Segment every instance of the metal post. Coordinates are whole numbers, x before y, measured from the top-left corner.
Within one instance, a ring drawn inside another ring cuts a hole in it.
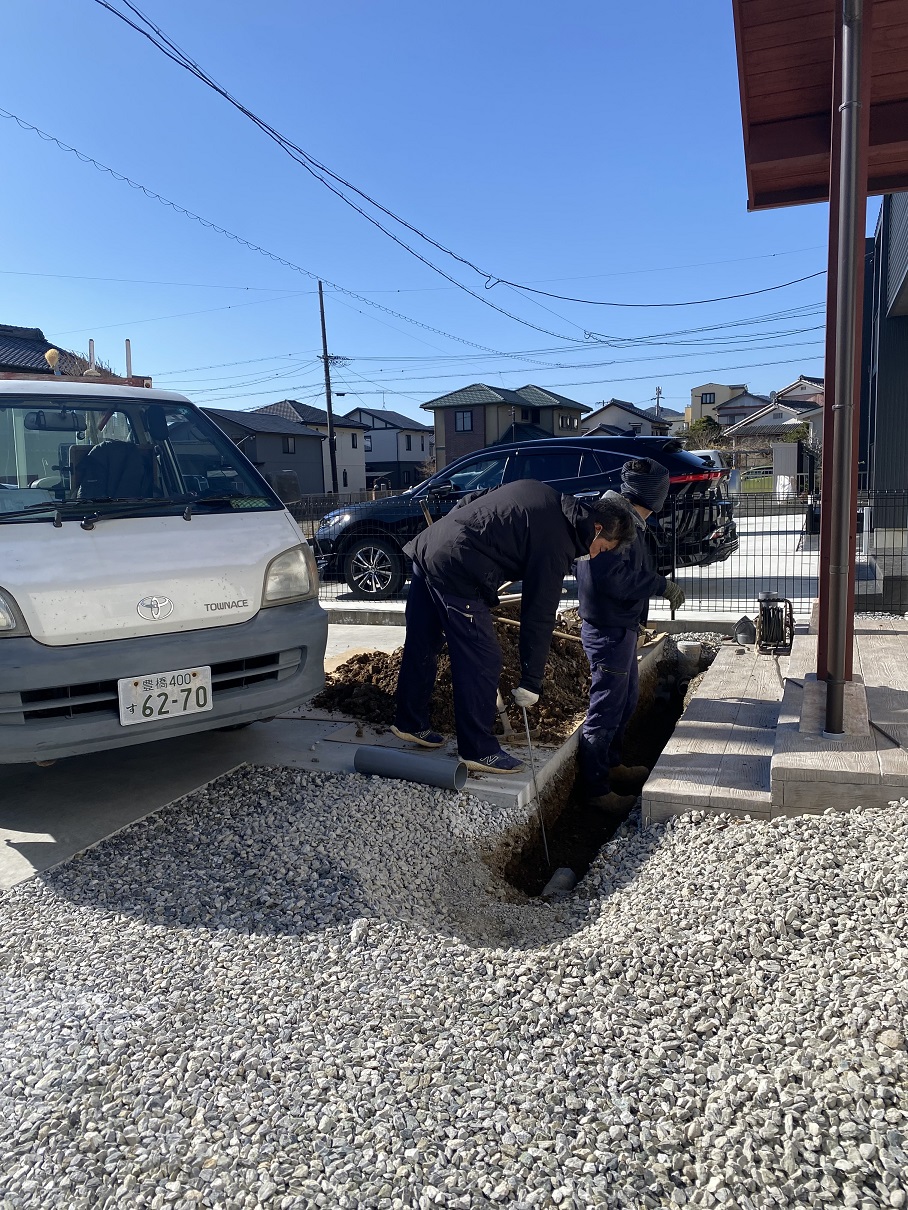
[[[338,494],[338,481],[336,451],[333,415],[329,359],[327,343],[325,315],[322,283],[319,279],[318,288],[323,354],[322,358],[324,368],[329,454],[333,494]]]
[[[839,215],[837,260],[836,351],[833,416],[830,567],[826,713],[825,728],[827,735],[841,735],[844,730],[844,695],[848,669],[849,610],[854,606],[849,597],[851,550],[855,358],[857,324],[858,274],[863,272],[863,219],[857,228],[859,201],[866,197],[866,184],[860,177],[861,88],[863,0],[842,0],[842,42],[841,147],[838,188]],[[860,254],[856,242],[856,231],[861,231]]]

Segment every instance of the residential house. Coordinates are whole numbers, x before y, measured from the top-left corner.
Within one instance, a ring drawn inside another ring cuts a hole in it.
[[[727,400],[726,402],[716,405],[713,416],[724,428],[735,424],[763,410],[771,401],[770,396],[753,394],[745,390]]]
[[[904,492],[908,486],[908,297],[908,193],[884,196],[872,246],[871,279],[865,294],[865,332],[869,329],[869,339],[865,339],[863,362],[863,381],[868,427],[867,449],[870,490]],[[894,531],[908,522],[903,505],[899,516],[891,505],[885,528]],[[902,532],[899,542],[904,546],[905,538]]]
[[[663,416],[659,419],[629,402],[613,398],[600,404],[584,418],[582,425],[583,432],[604,432],[609,429],[619,429],[622,435],[665,436],[669,433],[670,421]]]
[[[358,407],[347,413],[345,418],[371,426],[363,435],[363,442],[367,487],[385,486],[395,490],[406,489],[421,481],[425,477],[419,468],[434,456],[434,432],[432,426],[415,420],[400,413],[382,408],[376,409]]]
[[[824,395],[824,378],[801,375],[797,380],[786,387],[776,392],[776,398],[783,400],[791,400],[801,402],[811,402],[822,406]]]
[[[751,413],[724,429],[722,436],[723,443],[732,443],[732,448],[737,440],[745,438],[756,438],[765,439],[768,447],[772,440],[779,440],[791,435],[792,430],[805,423],[809,426],[811,443],[821,444],[823,407],[811,399],[783,399],[776,394],[762,409]]]
[[[436,467],[440,469],[464,455],[501,441],[572,435],[579,432],[581,417],[591,408],[546,389],[530,384],[514,390],[477,383],[439,397],[421,405],[423,409],[434,413]]]
[[[0,372],[6,377],[14,377],[23,372],[30,374],[52,375],[54,371],[45,358],[45,353],[57,347],[48,342],[41,329],[4,325],[0,325]],[[68,350],[58,350],[60,355],[57,367],[60,373],[67,376],[82,375],[86,363]]]
[[[363,437],[370,426],[343,416],[335,416],[333,422],[335,434],[335,451],[339,492],[365,491],[366,485],[365,451]],[[254,413],[262,413],[280,416],[287,420],[297,421],[327,438],[328,432],[328,417],[325,411],[305,403],[294,400],[284,400],[279,402],[254,409]],[[332,476],[328,440],[322,442],[323,472],[326,492],[332,490]]]
[[[289,500],[305,494],[322,494],[325,490],[322,449],[327,440],[323,435],[297,421],[275,415],[207,407],[202,407],[203,411],[229,436],[283,498]],[[299,489],[294,488],[294,478]]]
[[[685,418],[689,426],[697,420],[706,417],[717,419],[716,409],[737,395],[747,392],[747,384],[727,385],[710,382],[691,389],[691,402],[685,411]]]
[[[675,436],[684,431],[687,426],[685,413],[660,405],[658,409],[654,406],[644,409],[645,414],[655,421],[669,424],[668,431],[670,436]]]
[[[90,365],[87,359],[69,350],[61,349],[47,340],[41,329],[0,324],[0,379],[34,378],[49,376],[59,376],[67,379],[86,378],[92,383],[128,385],[142,387],[151,387],[152,379],[142,376],[124,377]],[[47,361],[45,354],[55,349],[59,355],[55,370]]]

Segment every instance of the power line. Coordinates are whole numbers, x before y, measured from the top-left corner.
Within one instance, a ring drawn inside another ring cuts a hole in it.
[[[638,303],[595,300],[574,297],[537,289],[527,286],[516,286],[518,290],[559,300],[588,305],[622,308],[670,308],[702,305],[751,297],[787,288],[826,275],[827,270],[821,270],[811,274],[785,282],[755,290],[710,298],[693,300],[666,302]]]
[[[170,60],[187,71],[226,100],[254,124],[312,176],[369,222],[431,270],[488,307],[522,325],[558,339],[569,340],[567,336],[539,326],[508,311],[459,281],[382,224],[333,184],[333,180],[356,193],[373,206],[433,246],[485,277],[487,288],[497,283],[470,262],[437,242],[334,173],[245,106],[218,84],[193,60],[187,56],[156,26],[127,0],[126,5],[148,28],[143,28],[106,0],[94,1],[144,37]]]
[[[14,121],[22,129],[34,133],[44,141],[53,144],[63,151],[74,155],[81,161],[106,174],[188,219],[292,271],[317,282],[319,275],[211,221],[108,166],[32,124],[14,113],[0,107],[0,117]],[[394,310],[322,277],[323,282],[337,292],[356,299],[369,307],[461,344],[504,357],[512,355],[455,335]]]
[[[431,246],[484,278],[486,291],[502,284],[524,293],[532,293],[580,304],[626,308],[694,306],[726,301],[786,288],[825,274],[825,269],[809,276],[748,292],[716,298],[691,300],[680,302],[631,303],[576,298],[542,290],[506,279],[481,268],[468,258],[455,252],[376,200],[351,182],[340,176],[243,104],[215,80],[177,45],[130,0],[121,0],[138,21],[116,8],[109,0],[94,1],[142,36],[171,61],[188,72],[220,96],[256,126],[297,163],[341,200],[401,247],[452,284],[502,314],[523,325],[565,341],[570,338],[538,326],[498,306],[453,277],[386,227],[345,194],[342,189],[349,189],[368,204]]]
[[[312,291],[301,291],[294,294],[282,296],[278,298],[253,300],[237,304],[233,304],[193,311],[146,318],[101,325],[97,325],[77,330],[59,331],[51,335],[55,337],[76,335],[96,331],[161,321],[170,319],[194,316],[235,309],[279,301],[284,302],[292,298],[312,293]]]
[[[118,277],[107,277],[14,270],[8,269],[0,269],[0,274],[20,276],[27,276],[65,280],[90,281],[114,283],[168,286],[187,288],[200,288],[266,292],[275,291],[292,292],[289,288],[273,287],[259,287],[244,285],[229,285],[213,283],[181,282],[173,282],[142,279],[129,279]]]

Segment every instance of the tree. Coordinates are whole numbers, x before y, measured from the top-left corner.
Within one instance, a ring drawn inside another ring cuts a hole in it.
[[[810,437],[810,424],[805,421],[793,427],[781,437],[781,441],[791,443],[799,441],[808,442]]]
[[[685,441],[686,448],[692,450],[713,448],[722,435],[722,427],[717,421],[710,417],[704,416],[693,422],[687,430]]]

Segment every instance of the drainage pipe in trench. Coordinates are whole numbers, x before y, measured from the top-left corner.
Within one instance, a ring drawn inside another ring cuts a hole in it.
[[[436,759],[393,748],[359,746],[354,753],[354,769],[362,775],[375,775],[434,786],[438,788],[460,790],[464,788],[468,773],[466,765],[461,761]]]

